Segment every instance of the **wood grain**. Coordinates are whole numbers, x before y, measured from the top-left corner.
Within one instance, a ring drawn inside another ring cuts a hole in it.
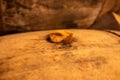
[[[4,5],[2,2],[4,9],[4,15],[1,16],[4,18],[4,22],[3,22],[5,26],[0,26],[0,28],[3,27],[3,29],[1,32],[1,34],[6,34],[22,32],[41,30],[57,29],[61,29],[82,28],[88,28],[94,21],[98,15],[102,7],[103,3],[104,0],[68,0],[70,1],[62,0],[4,0]]]
[[[51,31],[43,31],[33,32],[18,34],[11,35],[0,37],[0,80],[102,80],[119,80],[120,78],[120,49],[120,37],[117,36],[111,33],[105,31],[91,30],[78,30],[74,29],[69,31],[73,32],[73,36],[75,39],[69,46],[60,44],[50,43],[50,42],[46,40],[47,36]],[[113,31],[119,34],[120,34],[120,32],[118,31]]]

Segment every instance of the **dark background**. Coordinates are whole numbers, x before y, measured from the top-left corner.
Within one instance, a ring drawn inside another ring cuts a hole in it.
[[[112,14],[112,12],[115,12],[119,14],[120,10],[120,0],[79,0],[0,0],[0,13],[1,11],[0,16],[0,35],[10,34],[22,32],[35,31],[43,30],[56,29],[69,29],[73,28],[78,29],[100,29],[104,30],[105,29],[120,30],[120,26],[115,19]]]

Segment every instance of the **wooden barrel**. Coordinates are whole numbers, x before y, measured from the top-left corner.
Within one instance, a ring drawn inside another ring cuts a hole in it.
[[[67,44],[56,43],[52,43],[47,40],[47,35],[52,31],[43,31],[33,32],[18,34],[11,35],[0,37],[0,80],[119,80],[120,78],[120,32],[118,31],[106,32],[107,31],[89,30],[70,30],[73,34],[73,40],[71,43]],[[117,33],[113,35],[113,32]]]

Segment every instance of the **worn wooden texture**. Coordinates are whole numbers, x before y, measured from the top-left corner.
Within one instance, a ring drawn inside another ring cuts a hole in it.
[[[59,0],[61,1],[55,0],[1,0],[2,2],[2,13],[3,20],[3,24],[4,25],[0,26],[0,35],[5,34],[14,33],[31,31],[40,30],[54,29],[73,28],[78,28],[97,29],[109,29],[120,30],[120,26],[117,22],[113,17],[112,12],[116,12],[116,13],[120,14],[120,0],[69,0],[69,2],[65,0]],[[96,18],[97,16],[97,20]]]
[[[120,25],[115,18],[112,13],[108,13],[104,15],[96,20],[95,23],[89,28],[102,30],[108,29],[113,30],[120,30]]]
[[[46,40],[48,34],[52,31],[46,31],[36,32],[17,34],[0,37],[0,80],[120,80],[120,32],[118,31],[107,32],[107,31],[87,30],[71,30],[69,31],[73,32],[74,39],[72,43],[64,45],[60,44],[50,43],[50,42]],[[111,33],[113,32],[117,33],[115,34]]]
[[[62,0],[2,0],[2,10],[4,15],[3,16],[4,19],[2,20],[4,21],[3,24],[4,24],[2,32],[0,32],[1,34],[4,33],[11,33],[22,32],[38,30],[54,29],[71,28],[87,28],[93,23],[100,11],[102,7],[104,0],[68,0],[70,1]],[[0,29],[2,27],[1,25]]]
[[[101,10],[99,15],[98,16],[98,17],[95,21],[93,25],[90,27],[88,28],[99,29],[103,29],[101,30],[105,29],[120,30],[120,25],[114,17],[112,13],[114,12],[118,14],[119,16],[120,14],[120,0],[105,0],[104,4]]]
[[[101,11],[99,15],[99,17],[101,17],[107,13],[114,12],[120,13],[120,0],[105,0],[104,4]]]

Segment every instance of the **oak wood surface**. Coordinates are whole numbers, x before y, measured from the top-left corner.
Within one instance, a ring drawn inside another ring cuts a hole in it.
[[[120,37],[113,34],[109,32],[96,30],[80,30],[73,29],[69,30],[73,33],[74,38],[72,43],[64,45],[59,43],[59,44],[52,43],[47,40],[47,35],[52,31],[42,31],[25,33],[10,35],[0,37],[0,80],[120,80]],[[113,31],[119,35],[120,35],[120,31]]]

